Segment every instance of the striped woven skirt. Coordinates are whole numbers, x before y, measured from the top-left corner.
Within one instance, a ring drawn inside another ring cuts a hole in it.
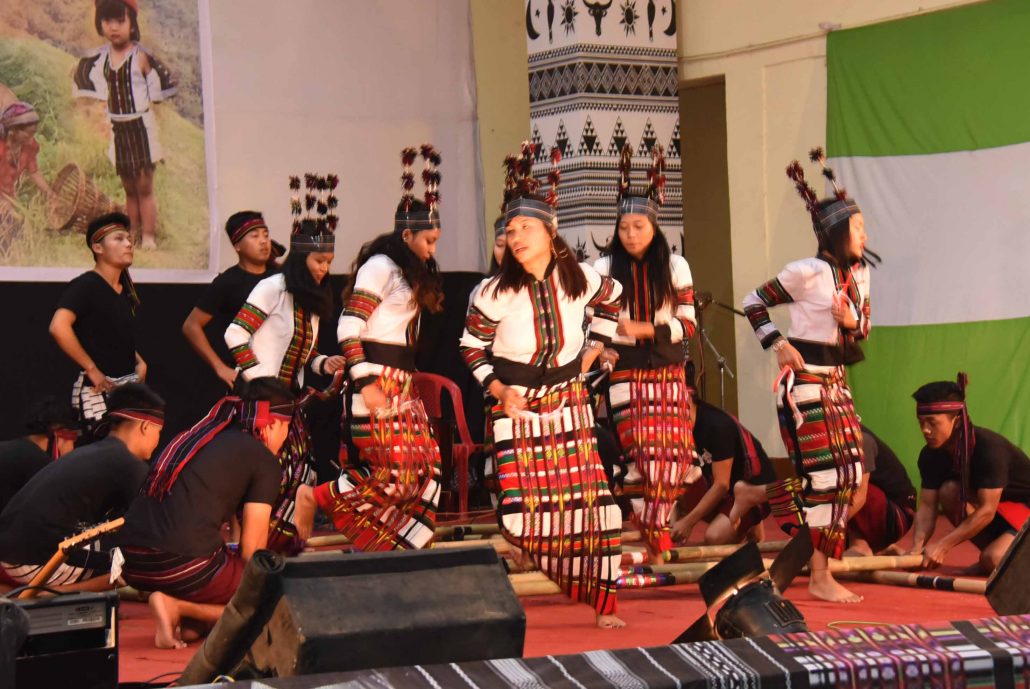
[[[616,607],[616,586],[621,556],[621,512],[610,493],[593,432],[593,415],[584,386],[577,379],[554,386],[525,390],[529,414],[515,421],[507,416],[498,402],[491,409],[499,489],[498,519],[506,538],[534,560],[538,567],[572,599],[592,605],[598,614],[613,614]]]
[[[338,480],[316,487],[315,496],[320,508],[332,518],[335,528],[350,539],[356,548],[363,551],[425,548],[434,536],[436,514],[439,502],[441,462],[439,448],[432,434],[428,418],[420,400],[412,394],[410,372],[386,367],[377,381],[391,406],[391,414],[372,419],[359,392],[352,396],[350,425],[352,441],[359,451],[361,465],[345,468]]]
[[[157,127],[156,120],[152,111],[148,111],[136,118],[112,122],[112,138],[108,153],[110,160],[115,166],[118,176],[134,178],[142,171],[153,169],[163,158],[163,152],[156,135]]]
[[[652,550],[660,553],[672,548],[669,519],[673,506],[687,485],[700,478],[700,470],[696,467],[693,436],[683,364],[677,364],[655,369],[639,369],[617,370],[611,375],[610,402],[621,446],[627,458],[633,465],[627,475],[625,494],[631,498],[635,522]]]
[[[314,469],[314,457],[310,442],[310,436],[303,410],[298,410],[291,420],[287,438],[277,456],[281,471],[281,477],[279,494],[272,510],[267,548],[285,555],[294,555],[300,552],[303,546],[299,538],[293,521],[297,490],[302,485],[313,485],[316,481],[316,473]]]
[[[210,556],[196,558],[173,554],[146,547],[121,547],[125,560],[122,575],[126,582],[138,590],[149,592],[158,591],[179,599],[206,604],[227,604],[238,587],[245,565],[239,556],[222,547]]]
[[[829,557],[840,557],[844,546],[849,504],[862,474],[862,437],[850,390],[847,385],[843,367],[825,367],[809,365],[802,371],[781,376],[777,386],[777,404],[780,429],[785,446],[794,463],[796,476],[769,484],[767,492],[772,513],[787,534],[806,524],[811,528],[815,546]]]

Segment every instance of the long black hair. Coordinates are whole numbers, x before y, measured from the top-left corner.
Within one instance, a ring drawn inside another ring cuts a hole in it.
[[[654,230],[654,236],[641,261],[646,264],[650,278],[647,287],[651,292],[651,301],[656,311],[666,304],[674,305],[676,300],[676,292],[673,281],[671,266],[671,251],[666,238],[657,224],[649,219],[650,223]],[[636,299],[636,287],[632,276],[631,265],[634,260],[629,254],[622,243],[618,232],[621,215],[616,224],[612,239],[603,251],[611,257],[610,276],[623,285],[621,300],[621,306],[625,307]]]
[[[558,235],[554,226],[544,223],[547,228],[554,233],[552,236],[553,248],[556,255],[552,260],[562,288],[566,295],[576,299],[586,293],[588,285],[586,277],[578,262],[575,252],[571,251],[564,239]],[[532,285],[535,278],[526,271],[510,251],[506,250],[498,273],[492,281],[494,296],[511,289],[517,292]],[[524,195],[527,198],[546,203],[546,197],[535,194]]]
[[[350,277],[342,295],[345,304],[353,292],[358,270],[374,255],[381,254],[391,259],[400,269],[405,280],[412,290],[413,299],[418,306],[432,313],[440,313],[443,309],[443,287],[438,265],[434,257],[424,262],[411,251],[405,243],[401,232],[388,232],[380,235],[362,246],[352,266]],[[421,201],[413,201],[411,211],[427,210]],[[414,232],[418,230],[408,230]]]
[[[281,270],[284,276],[286,289],[293,297],[294,301],[306,311],[323,319],[332,317],[333,299],[329,276],[327,274],[321,284],[316,283],[306,263],[307,254],[292,249],[287,256]]]

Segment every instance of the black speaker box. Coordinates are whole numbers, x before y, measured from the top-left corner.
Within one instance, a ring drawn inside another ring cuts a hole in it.
[[[1000,615],[1018,615],[1030,613],[1030,587],[1026,583],[1027,572],[1030,572],[1030,538],[1027,534],[1030,527],[1029,519],[1018,533],[996,569],[989,578],[986,587],[986,596],[993,609]]]
[[[492,547],[476,547],[363,554],[315,554],[287,560],[282,580],[282,595],[268,623],[251,648],[244,665],[257,676],[287,676],[405,665],[522,657],[526,617],[507,577],[506,570]]]

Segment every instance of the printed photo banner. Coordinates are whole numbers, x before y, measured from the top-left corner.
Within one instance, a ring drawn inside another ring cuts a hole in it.
[[[205,145],[206,107],[203,86],[207,81],[206,12],[201,12],[197,0],[113,3],[124,7],[128,37],[111,31],[90,0],[50,3],[10,0],[0,10],[0,152],[6,164],[0,168],[0,280],[64,281],[93,264],[83,236],[90,219],[111,210],[128,213],[138,240],[132,272],[138,281],[194,282],[208,280],[217,269],[209,159]]]

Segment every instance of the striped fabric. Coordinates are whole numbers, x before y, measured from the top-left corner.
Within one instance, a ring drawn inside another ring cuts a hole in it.
[[[541,570],[573,599],[593,606],[598,615],[616,612],[616,587],[621,557],[621,513],[609,491],[593,432],[593,416],[588,397],[579,379],[553,387],[527,391],[528,411],[542,416],[533,420],[509,418],[498,403],[491,408],[499,488],[498,517],[505,537],[532,558]]]
[[[802,486],[794,480],[776,482],[767,487],[773,514],[787,533],[804,523],[812,528],[815,546],[830,557],[839,558],[843,551],[850,499],[861,477],[863,459],[861,430],[844,374],[844,368],[811,367],[797,374],[793,384],[786,378],[781,382],[778,403],[780,428],[784,443],[805,488],[799,496],[797,492]]]
[[[355,288],[343,309],[341,317],[356,318],[364,324],[382,301],[381,297],[371,291]],[[348,366],[353,366],[365,361],[364,352],[358,336],[345,338],[340,344]]]
[[[267,548],[286,555],[298,554],[303,546],[293,522],[297,490],[302,485],[314,485],[317,478],[314,464],[315,460],[303,410],[297,410],[291,420],[287,438],[277,456],[281,471],[279,494],[273,506]]]
[[[277,378],[292,389],[300,388],[299,374],[307,362],[311,352],[315,350],[316,345],[312,323],[305,309],[294,302],[293,314],[295,319],[291,339],[284,354]]]
[[[363,408],[365,415],[351,417],[351,437],[365,465],[346,468],[337,480],[318,486],[314,493],[320,508],[331,517],[337,530],[348,537],[357,549],[365,551],[424,548],[434,536],[435,519],[440,493],[440,453],[421,402],[412,396],[410,372],[385,367],[376,382],[381,387],[389,402],[403,409],[404,403],[412,402],[411,407],[388,419],[372,419]]]
[[[231,323],[241,327],[251,335],[260,327],[267,318],[267,314],[253,304],[245,303]],[[251,368],[258,364],[257,358],[251,346],[251,340],[231,348],[230,352],[237,365],[243,370]]]
[[[122,547],[125,560],[122,576],[128,584],[141,591],[150,592],[159,591],[178,599],[205,604],[227,604],[238,586],[244,567],[242,560],[236,555],[223,548],[207,557],[195,558],[168,553],[149,548]]]
[[[664,552],[672,547],[669,519],[673,506],[691,478],[697,479],[701,473],[694,466],[695,453],[683,364],[654,369],[617,370],[611,375],[610,399],[620,444],[629,461],[635,464],[636,470],[631,474],[641,476],[641,497],[632,499],[634,520],[652,551],[656,553]]]

